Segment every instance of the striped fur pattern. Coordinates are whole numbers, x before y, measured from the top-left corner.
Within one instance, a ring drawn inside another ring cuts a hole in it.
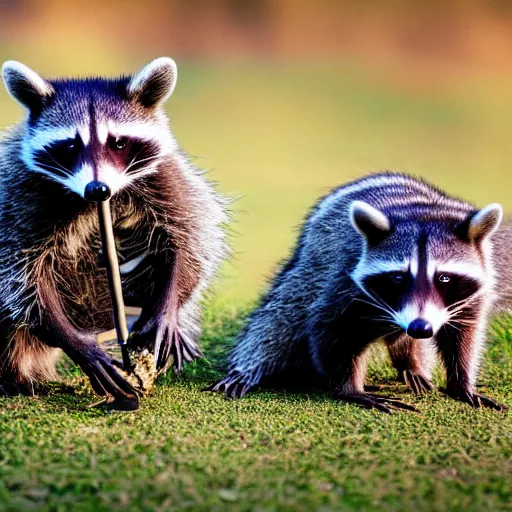
[[[206,290],[227,253],[224,225],[227,221],[226,200],[219,195],[179,147],[172,134],[162,106],[174,88],[177,68],[171,59],[163,58],[153,61],[135,75],[112,79],[45,80],[18,62],[5,63],[3,77],[10,94],[27,109],[27,120],[5,133],[0,140],[0,394],[31,390],[36,381],[55,378],[55,361],[60,348],[82,367],[97,393],[118,398],[135,397],[135,390],[117,373],[116,364],[96,343],[96,333],[112,328],[111,310],[105,270],[101,268],[99,227],[95,205],[83,199],[85,186],[93,179],[106,183],[113,192],[111,204],[126,305],[142,307],[142,315],[130,334],[131,347],[153,350],[159,370],[164,371],[172,362],[177,370],[201,354],[196,342],[200,331],[200,305]]]
[[[430,391],[433,367],[439,353],[446,368],[448,395],[476,406],[483,405],[500,408],[495,402],[476,393],[475,385],[484,347],[488,319],[494,306],[511,291],[510,285],[495,287],[496,274],[506,243],[498,244],[501,253],[493,255],[494,241],[507,239],[497,229],[502,218],[501,206],[494,204],[479,211],[469,203],[449,196],[427,182],[408,175],[387,172],[371,175],[340,187],[319,201],[306,220],[293,254],[278,273],[265,297],[250,317],[230,357],[228,375],[208,389],[239,398],[258,386],[326,385],[335,398],[388,412],[393,408],[411,408],[402,402],[364,392],[368,348],[374,341],[383,340],[388,345],[392,361],[400,376],[414,392]]]

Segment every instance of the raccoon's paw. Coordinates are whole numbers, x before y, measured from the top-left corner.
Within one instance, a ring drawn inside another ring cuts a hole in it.
[[[424,375],[420,373],[416,373],[411,370],[406,370],[402,372],[402,377],[403,381],[411,390],[415,394],[419,394],[428,392],[432,391],[434,387],[430,379]]]
[[[148,350],[154,354],[156,367],[159,373],[166,372],[172,365],[179,373],[183,368],[183,363],[202,357],[202,354],[195,342],[187,338],[180,333],[175,322],[164,319],[152,320],[142,326],[135,325],[129,337],[129,344],[130,348],[136,351]]]
[[[349,403],[353,403],[368,409],[375,409],[388,414],[395,410],[407,410],[415,412],[420,412],[418,409],[411,405],[404,403],[399,398],[378,395],[369,393],[359,392],[347,393],[349,392],[336,392],[331,396],[336,400],[344,401]]]
[[[243,376],[236,372],[230,372],[225,378],[201,390],[204,391],[209,391],[221,393],[231,398],[243,398],[254,386],[247,383]]]
[[[105,397],[109,408],[119,410],[136,410],[139,406],[139,395],[141,392],[135,388],[117,371],[116,367],[121,368],[124,366],[98,347],[89,347],[89,350],[77,351],[68,354],[87,376],[94,391],[99,395]]]
[[[474,408],[487,407],[499,411],[506,409],[506,407],[485,396],[478,393],[467,390],[458,390],[442,389],[443,392],[450,397],[454,399],[468,404]]]

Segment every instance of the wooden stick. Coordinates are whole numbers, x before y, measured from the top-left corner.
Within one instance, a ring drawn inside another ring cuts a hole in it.
[[[97,202],[99,222],[102,242],[102,247],[112,305],[114,324],[118,343],[121,349],[124,368],[128,374],[131,370],[131,364],[127,345],[128,335],[128,331],[122,290],[117,251],[114,237],[109,199]]]

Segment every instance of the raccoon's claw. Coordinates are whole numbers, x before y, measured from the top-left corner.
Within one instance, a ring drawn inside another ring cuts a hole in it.
[[[98,349],[94,354],[88,354],[87,356],[74,354],[73,360],[77,363],[89,379],[93,389],[99,396],[106,396],[110,408],[120,410],[134,410],[138,408],[139,404],[139,396],[140,392],[124,379],[117,371],[109,355]]]
[[[390,397],[384,396],[361,392],[362,393],[335,393],[333,396],[334,399],[356,404],[368,409],[376,409],[382,412],[389,414],[394,410],[399,409],[407,410],[415,412],[420,412],[418,409],[411,405],[405,403],[394,397]]]
[[[157,331],[155,346],[160,346],[160,349],[157,360],[157,368],[164,371],[168,368],[168,364],[172,357],[176,369],[179,373],[183,368],[183,361],[190,362],[198,358],[202,357],[202,354],[197,346],[192,342],[187,342],[183,336],[175,329],[174,330],[162,329],[162,333]]]
[[[425,393],[433,390],[434,387],[431,381],[427,378],[420,374],[416,374],[410,370],[406,370],[402,372],[402,377],[405,384],[410,388],[413,393],[418,394]]]
[[[176,325],[166,321],[162,322],[158,325],[154,320],[147,326],[141,327],[136,324],[130,335],[129,342],[130,347],[136,350],[142,350],[146,349],[151,352],[155,352],[156,367],[160,373],[165,372],[173,364],[179,373],[183,368],[183,363],[202,357],[202,353],[193,341],[188,341],[179,332]]]
[[[234,375],[229,375],[220,381],[213,384],[202,389],[202,391],[209,391],[221,393],[230,398],[236,399],[237,398],[243,398],[252,387],[247,383],[246,383],[241,375],[233,374]]]
[[[441,390],[449,396],[454,399],[468,404],[474,408],[487,407],[499,411],[506,409],[506,407],[483,395],[466,390],[453,391],[446,389]]]

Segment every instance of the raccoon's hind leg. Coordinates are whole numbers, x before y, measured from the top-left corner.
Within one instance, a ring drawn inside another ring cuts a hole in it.
[[[432,375],[436,357],[436,347],[428,341],[420,340],[415,340],[404,334],[395,340],[387,344],[392,363],[398,374],[399,379],[407,385],[415,394],[432,391],[434,387],[432,383]]]
[[[36,391],[35,386],[42,382],[52,380],[58,380],[56,369],[56,361],[59,354],[57,349],[49,347],[30,335],[26,328],[19,328],[14,333],[2,332],[3,339],[7,340],[6,345],[1,352],[0,381],[0,396],[12,396],[20,394],[27,395],[33,395]]]

